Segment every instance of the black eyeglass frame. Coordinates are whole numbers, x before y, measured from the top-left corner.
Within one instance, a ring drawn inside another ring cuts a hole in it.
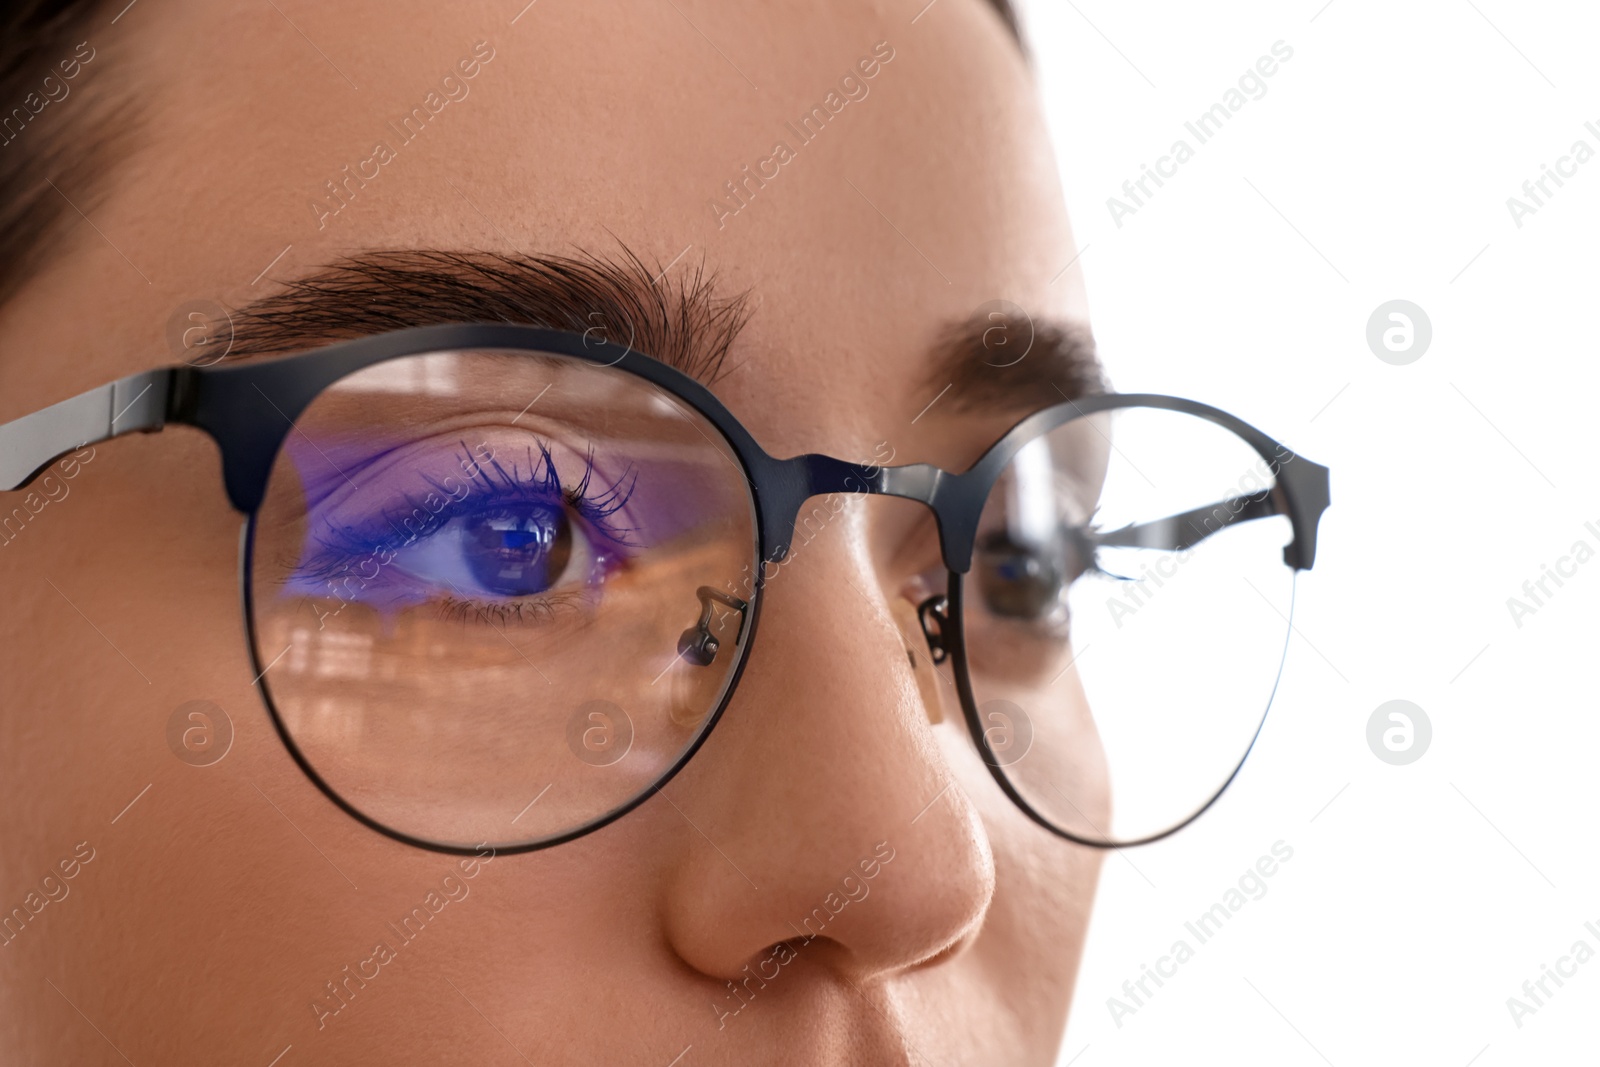
[[[617,369],[647,381],[683,402],[715,427],[742,465],[756,519],[757,566],[735,667],[722,699],[686,749],[653,785],[613,811],[559,835],[497,849],[502,855],[529,852],[573,840],[623,817],[666,785],[698,751],[728,706],[750,658],[760,615],[765,563],[781,561],[788,552],[801,508],[813,496],[836,493],[882,495],[919,501],[933,511],[949,581],[946,612],[939,636],[952,660],[966,724],[992,776],[1009,798],[1042,827],[1063,838],[1095,848],[1124,847],[1160,840],[1193,821],[1221,795],[1249,755],[1249,747],[1214,795],[1179,824],[1135,842],[1106,842],[1067,832],[1037,812],[1011,783],[981,724],[967,667],[962,616],[962,576],[970,569],[981,513],[994,485],[1022,446],[1074,419],[1121,408],[1154,408],[1196,416],[1230,431],[1249,445],[1277,475],[1275,487],[1252,498],[1232,521],[1280,513],[1290,520],[1293,538],[1284,548],[1284,564],[1305,571],[1314,564],[1318,522],[1329,503],[1329,470],[1294,453],[1243,420],[1203,403],[1159,394],[1100,394],[1053,405],[1019,420],[965,472],[953,473],[927,463],[878,468],[811,453],[782,459],[772,457],[706,387],[692,377],[633,348],[590,339],[587,334],[508,324],[460,324],[403,329],[265,361],[207,366],[176,365],[128,376],[0,426],[0,492],[23,489],[66,453],[134,432],[159,432],[166,424],[191,425],[210,435],[221,452],[226,492],[233,507],[247,516],[241,538],[241,598],[255,682],[279,736],[300,768],[336,806],[367,827],[407,844],[449,854],[472,855],[475,849],[416,838],[371,819],[338,794],[302,754],[273,703],[255,633],[250,576],[254,523],[276,457],[298,418],[327,387],[357,371],[394,359],[436,352],[484,350],[560,356]],[[1138,528],[1178,549],[1216,531],[1212,528],[1183,542],[1177,521],[1199,515],[1202,510]]]

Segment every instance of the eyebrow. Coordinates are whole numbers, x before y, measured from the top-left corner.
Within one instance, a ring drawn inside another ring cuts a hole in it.
[[[963,412],[1022,414],[1063,402],[1112,392],[1088,325],[1076,321],[1036,319],[1020,308],[996,312],[981,311],[947,328],[938,342],[924,388],[935,401],[948,393],[947,409]]]
[[[578,332],[597,340],[630,346],[709,384],[723,374],[729,351],[751,314],[748,292],[723,294],[703,264],[671,275],[624,248],[613,259],[582,252],[574,256],[524,255],[436,250],[379,250],[353,254],[285,284],[281,290],[230,312],[232,338],[226,361],[307,350],[332,343],[405,328],[462,323],[506,323]]]
[[[460,323],[506,323],[572,331],[632,347],[710,385],[730,370],[729,353],[752,313],[749,291],[725,293],[703,263],[674,273],[651,265],[624,246],[609,259],[585,251],[571,256],[436,250],[374,250],[353,254],[284,284],[279,291],[230,312],[232,339],[226,362],[306,350],[332,343],[405,328]],[[980,313],[945,326],[935,341],[928,376],[917,385],[933,394],[950,394],[949,409],[962,412],[1019,412],[1109,391],[1088,329],[1077,324],[1034,319],[1018,308],[1001,315]]]

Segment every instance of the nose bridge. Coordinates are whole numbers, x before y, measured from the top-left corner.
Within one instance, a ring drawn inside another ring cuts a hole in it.
[[[965,570],[964,557],[970,553],[970,538],[960,531],[966,524],[952,521],[947,514],[953,501],[961,499],[959,478],[931,464],[914,464],[892,467],[857,464],[820,454],[806,454],[786,461],[778,480],[790,489],[787,499],[779,501],[780,510],[767,537],[767,558],[781,561],[791,544],[797,518],[806,501],[814,496],[835,493],[852,493],[889,496],[918,501],[934,511],[945,559],[951,569]],[[958,565],[951,562],[957,558],[964,561]]]
[[[770,982],[775,968],[761,962],[783,941],[812,961],[805,967],[815,980],[834,973],[855,985],[898,974],[933,958],[980,927],[993,898],[996,875],[988,832],[968,788],[988,786],[980,776],[956,781],[957,768],[983,773],[976,761],[952,761],[934,731],[959,731],[959,724],[930,725],[900,631],[883,593],[872,590],[873,564],[856,536],[818,538],[769,588],[760,632],[764,651],[753,654],[734,699],[699,757],[662,793],[693,823],[679,828],[691,847],[671,849],[661,913],[669,945],[696,972],[736,982],[758,971]],[[833,595],[848,582],[867,593]]]

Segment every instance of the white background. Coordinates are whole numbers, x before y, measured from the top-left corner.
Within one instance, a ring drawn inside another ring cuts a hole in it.
[[[1600,958],[1587,963],[1518,1028],[1506,1003],[1581,938],[1600,953],[1600,866],[1595,853],[1599,558],[1583,567],[1518,628],[1506,602],[1581,539],[1600,551],[1600,384],[1594,336],[1600,159],[1589,162],[1518,228],[1505,202],[1581,138],[1600,153],[1600,74],[1593,59],[1600,18],[1591,5],[1475,0],[1209,3],[1023,0],[1027,29],[1051,117],[1103,356],[1119,389],[1179,393],[1228,408],[1334,471],[1318,565],[1302,579],[1286,675],[1259,745],[1229,794],[1199,822],[1167,842],[1108,857],[1061,1061],[1075,1064],[1472,1065],[1596,1063]],[[1212,941],[1118,1027],[1106,1003],[1187,931],[1279,839],[1295,853]],[[1367,748],[1366,721],[1379,704],[1400,697],[1422,706],[1434,727],[1431,747],[1415,764],[1390,767]],[[1386,365],[1366,345],[1366,322],[1377,306],[1396,297],[1420,304],[1433,323],[1431,347],[1409,366]],[[1280,39],[1295,53],[1215,138],[1200,146],[1184,129]],[[1197,154],[1119,229],[1105,202],[1183,136]]]

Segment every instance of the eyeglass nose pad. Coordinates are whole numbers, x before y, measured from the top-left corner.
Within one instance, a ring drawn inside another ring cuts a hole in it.
[[[927,598],[917,606],[917,619],[924,637],[928,644],[933,663],[937,665],[944,663],[950,655],[945,640],[944,627],[949,624],[948,611],[948,601],[945,595],[937,594]]]
[[[738,633],[742,639],[748,618],[748,602],[702,585],[697,591],[697,597],[701,605],[699,618],[696,624],[683,631],[678,641],[678,655],[691,664],[704,667],[713,662],[720,648],[720,642],[712,633],[713,604],[720,604],[742,616]]]
[[[929,722],[935,725],[943,720],[943,696],[939,690],[940,682],[934,667],[948,658],[943,639],[942,626],[945,597],[934,595],[913,608],[909,601],[897,598],[890,610],[899,623],[908,658]],[[919,648],[914,633],[921,633],[929,650],[924,654]],[[939,621],[930,622],[930,617]]]
[[[683,631],[678,642],[678,655],[691,664],[702,667],[710,665],[714,660],[720,647],[720,642],[703,626],[695,626]]]
[[[696,590],[701,612],[697,622],[682,632],[677,643],[678,658],[693,667],[707,667],[713,663],[721,648],[720,639],[713,634],[714,603],[740,615],[740,622],[735,641],[742,640],[749,617],[749,603],[705,585]],[[674,678],[671,684],[671,717],[680,727],[691,728],[699,724],[712,709],[706,705],[705,683],[711,680],[701,676],[698,682],[691,673],[673,670]],[[725,613],[718,622],[717,628],[722,629],[728,620]]]

